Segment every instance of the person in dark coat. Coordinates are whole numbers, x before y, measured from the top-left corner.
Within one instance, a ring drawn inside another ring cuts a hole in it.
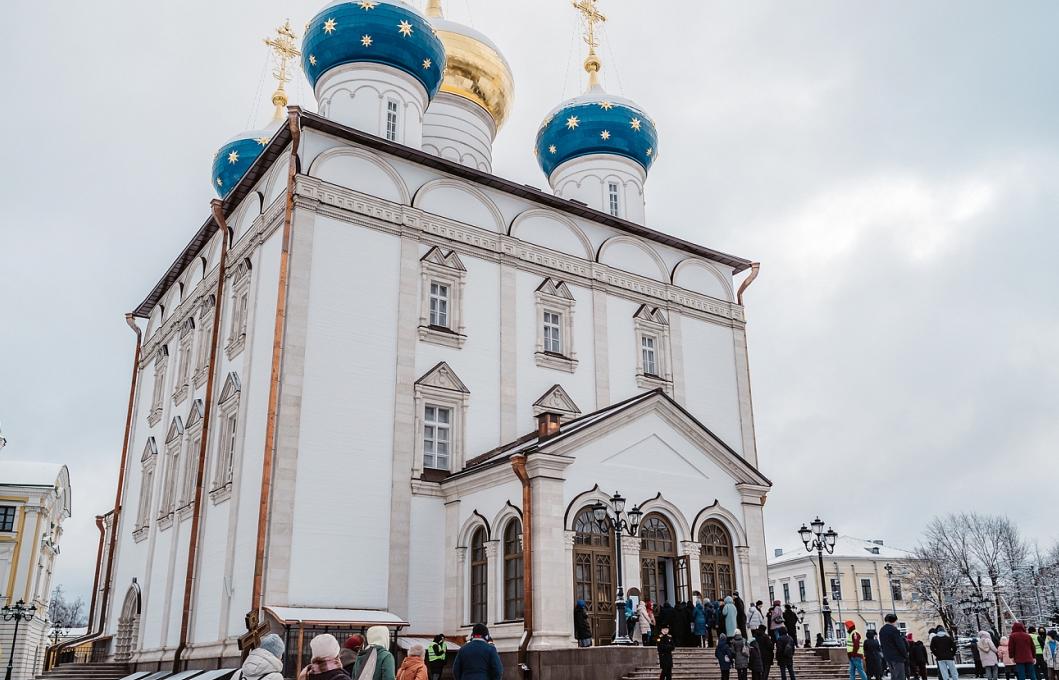
[[[765,634],[751,641],[749,645],[749,652],[750,656],[749,663],[749,668],[752,680],[765,680],[764,675],[764,667],[760,642],[760,638],[767,638],[767,632]]]
[[[784,609],[783,614],[783,623],[789,635],[797,642],[798,639],[799,623],[797,614],[791,605],[787,604]]]
[[[906,637],[906,641],[910,643],[909,650],[909,675],[916,680],[927,680],[927,665],[929,657],[925,642],[918,640],[914,640],[910,632]]]
[[[775,658],[780,670],[780,680],[788,680],[796,680],[795,673],[793,665],[795,653],[798,647],[798,643],[796,639],[792,637],[785,626],[779,629],[779,638],[776,643]]]
[[[1036,650],[1034,641],[1027,632],[1025,626],[1020,622],[1014,622],[1012,626],[1012,631],[1008,638],[1008,654],[1015,665],[1016,676],[1021,680],[1031,678],[1038,680],[1036,672]]]
[[[974,678],[982,678],[984,671],[984,667],[982,663],[981,655],[978,647],[977,640],[970,642],[969,646],[974,666]]]
[[[495,646],[486,641],[489,636],[488,628],[483,624],[478,623],[472,629],[472,637],[458,652],[453,665],[453,676],[455,680],[503,680],[503,666]]]
[[[686,602],[679,602],[677,606],[674,610],[674,617],[671,623],[671,633],[674,637],[674,641],[678,647],[687,647],[691,646],[690,642],[692,621],[691,611]]]
[[[707,616],[705,606],[701,600],[697,600],[692,611],[692,630],[694,637],[695,646],[702,647],[706,647]]]
[[[825,642],[824,638],[822,634],[818,633],[816,636],[815,647],[818,648],[823,647]]]
[[[721,674],[721,680],[730,680],[730,671],[734,661],[734,657],[726,635],[722,634],[719,635],[715,652],[715,656],[718,662]]]
[[[883,674],[883,659],[881,645],[879,641],[875,630],[868,630],[866,633],[866,639],[863,646],[863,651],[865,660],[866,672],[869,680],[882,680]]]
[[[673,651],[676,645],[670,633],[669,624],[660,624],[660,633],[656,644],[659,660],[660,673],[659,680],[672,680],[673,658]]]
[[[657,609],[656,618],[656,625],[660,630],[663,625],[668,626],[672,629],[674,610],[673,606],[667,601],[661,605],[661,607]]]
[[[744,638],[748,638],[747,623],[747,618],[746,607],[738,592],[734,592],[733,600],[737,613],[737,627],[741,632]]]
[[[738,680],[747,680],[748,673],[751,663],[751,652],[750,647],[737,629],[735,634],[729,638],[729,642],[734,666],[736,668]],[[759,662],[760,664],[760,657],[758,657]]]
[[[577,600],[573,614],[574,620],[574,627],[575,637],[578,642],[578,646],[584,648],[592,646],[593,637],[584,600]]]
[[[761,657],[761,680],[767,680],[775,659],[775,644],[772,638],[768,633],[767,627],[763,625],[758,627],[754,632],[754,639]]]
[[[715,644],[714,637],[714,630],[718,623],[718,607],[716,601],[706,599],[704,605],[706,612],[706,625],[707,645],[712,648]]]
[[[890,670],[891,680],[905,680],[907,667],[909,660],[909,651],[906,638],[896,626],[897,616],[889,613],[885,618],[885,624],[879,633],[879,640],[883,657]]]

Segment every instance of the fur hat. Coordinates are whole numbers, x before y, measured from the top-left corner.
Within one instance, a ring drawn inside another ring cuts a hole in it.
[[[313,638],[310,643],[313,659],[330,659],[337,658],[340,653],[340,647],[336,638],[330,634],[321,634]]]
[[[260,648],[268,652],[278,659],[282,660],[285,652],[285,645],[282,639],[276,634],[272,633],[265,636],[260,643]]]

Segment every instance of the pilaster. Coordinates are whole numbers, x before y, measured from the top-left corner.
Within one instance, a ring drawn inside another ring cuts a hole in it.
[[[489,580],[487,589],[487,624],[491,625],[503,620],[499,607],[501,600],[499,593],[498,586],[502,587],[502,578],[498,568],[499,541],[494,539],[485,541],[485,546],[487,562],[487,572]]]
[[[671,369],[674,400],[679,404],[686,407],[686,390],[684,364],[684,347],[682,331],[682,315],[675,309],[669,309],[669,324],[670,338],[669,347],[671,354]]]
[[[459,518],[460,500],[445,502],[445,548],[444,557],[445,579],[444,606],[444,630],[450,632],[458,630],[463,623],[462,611],[464,574],[466,555],[466,548],[456,546],[456,540],[459,530]]]
[[[594,351],[595,386],[596,398],[596,410],[606,407],[610,404],[609,375],[610,368],[609,361],[609,352],[607,328],[607,291],[593,287],[592,296]]]
[[[701,580],[701,547],[698,542],[690,541],[684,541],[682,544],[682,552],[688,559],[690,573],[689,578],[690,587],[693,592],[697,591],[701,594],[703,591]]]
[[[512,441],[520,435],[517,418],[517,270],[513,267],[503,262],[499,266],[500,288],[500,344],[499,348],[500,360],[500,421],[501,441]]]
[[[569,597],[555,597],[554,583],[568,583],[572,577],[567,535],[563,523],[565,508],[563,493],[565,470],[573,461],[567,458],[545,454],[536,454],[528,457],[527,472],[530,478],[533,517],[532,528],[532,554],[533,573],[532,604],[534,612],[535,628],[531,649],[537,650],[544,649],[568,648],[573,637],[573,628]],[[572,593],[572,585],[567,593]]]
[[[763,515],[763,507],[769,487],[750,484],[738,484],[737,489],[742,496],[743,522],[747,537],[746,556],[741,562],[745,563],[744,572],[748,591],[745,595],[753,593],[755,597],[765,599],[768,585],[767,560]]]
[[[623,575],[623,584],[626,595],[630,588],[640,588],[642,582],[640,564],[640,554],[641,540],[635,537],[631,537],[627,535],[623,535],[622,549]]]
[[[753,466],[758,467],[758,459],[756,447],[756,438],[754,422],[747,340],[745,326],[741,325],[733,325],[733,334],[735,365],[743,455]]]

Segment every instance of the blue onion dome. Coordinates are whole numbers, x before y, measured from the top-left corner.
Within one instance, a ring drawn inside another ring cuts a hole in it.
[[[314,89],[322,76],[335,67],[355,63],[376,63],[390,66],[412,76],[422,84],[431,100],[436,95],[441,85],[445,66],[445,49],[427,19],[415,9],[401,0],[339,0],[329,4],[308,23],[303,43],[302,58],[304,72]]]
[[[572,159],[593,154],[615,155],[630,159],[642,166],[645,172],[649,171],[658,153],[658,134],[653,120],[634,102],[628,99],[608,94],[598,85],[594,85],[587,93],[566,101],[553,110],[542,124],[537,135],[535,151],[540,167],[549,178],[558,166]]]
[[[218,150],[213,161],[212,175],[214,188],[220,198],[225,198],[238,183],[261,154],[281,125],[282,120],[274,120],[268,127],[244,132],[233,137]]]

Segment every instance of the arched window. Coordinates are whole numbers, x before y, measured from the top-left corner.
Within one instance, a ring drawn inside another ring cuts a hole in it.
[[[470,615],[471,623],[487,623],[488,561],[485,543],[485,529],[480,527],[473,532],[470,549],[471,553],[470,594]]]
[[[640,528],[641,546],[640,562],[641,574],[641,588],[645,596],[659,603],[672,602],[680,584],[672,583],[668,577],[668,573],[676,568],[676,544],[672,527],[666,519],[656,513],[645,516]]]
[[[675,552],[673,533],[668,523],[658,515],[649,515],[642,523],[640,532],[641,540],[641,550],[651,552],[670,554]]]
[[[523,590],[524,586],[522,526],[518,519],[512,519],[507,525],[504,532],[503,541],[504,583],[504,619],[510,621],[522,619],[524,610]]]
[[[709,520],[703,524],[699,534],[701,581],[704,596],[717,601],[735,590],[734,573],[734,552],[731,537],[726,528],[718,520]]]

